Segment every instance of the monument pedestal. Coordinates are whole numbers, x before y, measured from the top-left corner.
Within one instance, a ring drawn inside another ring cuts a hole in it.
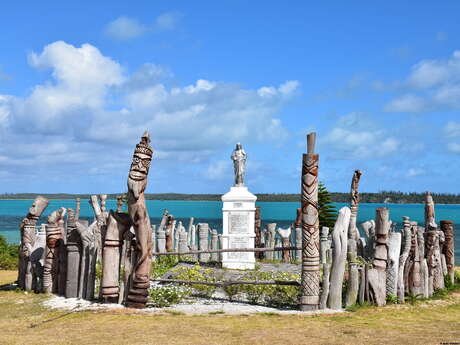
[[[255,204],[257,197],[248,191],[247,187],[242,186],[240,187],[231,187],[230,191],[222,196],[223,206],[223,226],[222,243],[224,249],[235,248],[254,248],[255,230],[254,231],[255,221]],[[232,269],[255,269],[255,252],[226,252],[222,254],[222,267]]]

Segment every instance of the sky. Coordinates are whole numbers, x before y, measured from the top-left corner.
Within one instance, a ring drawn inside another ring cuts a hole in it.
[[[146,129],[150,133],[154,155],[149,174],[148,193],[226,193],[233,182],[233,169],[230,155],[237,142],[241,142],[248,156],[245,183],[253,193],[296,193],[300,191],[301,158],[306,149],[306,133],[317,132],[316,152],[320,155],[320,179],[330,191],[347,192],[355,169],[363,170],[360,188],[362,192],[395,191],[460,193],[460,3],[456,1],[317,1],[137,1],[125,2],[103,1],[19,1],[2,3],[0,14],[0,193],[120,193],[126,191],[126,182],[134,147]]]

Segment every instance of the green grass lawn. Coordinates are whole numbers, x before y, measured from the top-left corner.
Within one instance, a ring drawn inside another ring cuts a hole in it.
[[[418,303],[414,306],[410,305],[390,305],[382,308],[368,307],[352,312],[340,314],[318,316],[265,314],[235,316],[218,313],[196,316],[166,313],[159,315],[149,315],[140,311],[122,310],[98,312],[77,312],[71,313],[43,308],[41,303],[48,296],[18,291],[0,291],[0,344],[176,344],[367,344],[439,344],[443,342],[460,342],[460,294],[454,293],[444,299]],[[16,271],[0,271],[0,285],[9,283],[15,280],[17,275]]]

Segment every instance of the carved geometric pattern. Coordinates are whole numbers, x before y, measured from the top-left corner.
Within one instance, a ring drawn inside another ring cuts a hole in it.
[[[320,284],[319,265],[320,257],[319,234],[318,199],[318,162],[319,156],[316,154],[303,154],[302,171],[301,198],[302,240],[302,265],[301,288],[301,301],[308,300],[319,300],[320,290]]]

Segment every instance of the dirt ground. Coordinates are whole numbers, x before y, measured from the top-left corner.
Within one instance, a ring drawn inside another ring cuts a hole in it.
[[[267,313],[248,315],[228,315],[220,313],[188,316],[180,313],[148,314],[127,309],[122,309],[93,312],[89,311],[75,312],[47,309],[40,303],[49,297],[21,291],[0,291],[0,344],[176,344],[332,344],[427,344],[460,343],[460,294],[453,294],[445,299],[419,303],[415,305],[390,305],[382,308],[366,307],[356,311],[332,315],[280,315],[276,313]],[[17,272],[11,271],[0,271],[0,285],[11,283],[16,279]]]

